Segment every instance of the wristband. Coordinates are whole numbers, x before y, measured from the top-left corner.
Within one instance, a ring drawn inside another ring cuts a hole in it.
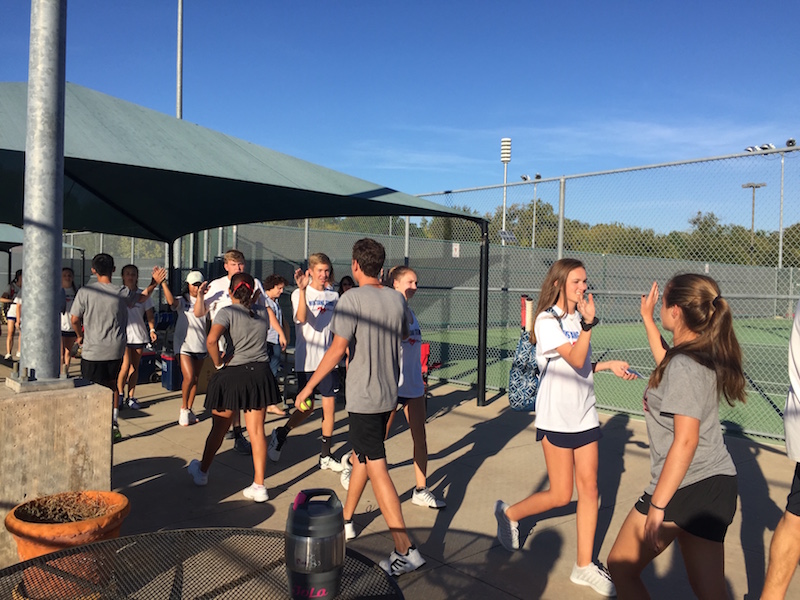
[[[650,503],[650,507],[660,511],[664,512],[666,507],[660,507],[656,505],[651,501]]]
[[[582,330],[587,332],[591,330],[595,326],[600,322],[599,318],[595,316],[591,322],[586,322],[582,316],[580,322]]]
[[[225,367],[225,363],[223,363],[219,364],[221,365],[215,366],[216,370],[220,370],[224,368]]]

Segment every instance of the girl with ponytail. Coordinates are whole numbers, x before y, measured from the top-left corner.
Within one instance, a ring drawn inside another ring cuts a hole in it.
[[[215,316],[206,341],[207,351],[217,370],[209,381],[205,405],[212,409],[212,429],[206,441],[202,461],[192,460],[187,468],[196,485],[206,485],[211,464],[235,415],[240,411],[244,412],[246,428],[250,439],[254,469],[254,483],[243,491],[244,496],[257,502],[266,502],[269,497],[264,485],[267,455],[267,445],[264,429],[265,413],[268,405],[277,403],[280,397],[278,387],[270,368],[267,346],[267,332],[271,324],[279,328],[274,312],[257,301],[259,292],[252,276],[247,273],[237,273],[231,276],[229,291],[232,304],[221,308]],[[224,356],[219,351],[219,340],[224,336],[226,342]]]
[[[742,353],[734,332],[731,309],[713,278],[698,274],[682,274],[671,279],[665,287],[661,310],[662,327],[673,334],[673,347],[668,347],[652,318],[658,298],[658,285],[654,283],[649,293],[642,296],[641,309],[649,344],[656,362],[644,398],[651,459],[651,481],[623,524],[608,559],[610,570],[620,598],[648,598],[648,593],[641,579],[642,570],[675,540],[679,543],[691,586],[698,598],[728,598],[724,574],[724,537],[735,513],[737,498],[736,469],[724,443],[719,420],[718,404],[723,397],[731,406],[737,401],[745,401],[745,379],[742,367]]]

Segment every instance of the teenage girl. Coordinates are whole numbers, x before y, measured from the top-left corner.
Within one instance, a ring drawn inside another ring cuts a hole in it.
[[[72,328],[70,312],[71,307],[77,292],[74,281],[74,271],[69,266],[62,268],[62,279],[61,283],[65,299],[65,310],[61,314],[61,353],[64,376],[68,376],[72,355],[72,350],[76,340],[77,336]]]
[[[729,598],[724,573],[724,538],[735,513],[737,500],[736,469],[722,437],[718,406],[722,396],[731,405],[746,398],[741,349],[734,332],[731,309],[714,280],[698,273],[675,276],[665,287],[661,310],[662,327],[673,335],[672,349],[662,339],[653,319],[653,313],[658,297],[658,286],[654,283],[648,295],[642,297],[642,313],[650,347],[656,362],[644,399],[651,460],[651,481],[625,520],[607,560],[620,598],[649,598],[641,577],[643,569],[677,539],[692,589],[699,599]]]
[[[0,298],[0,302],[8,304],[6,316],[8,327],[6,342],[6,353],[4,357],[7,360],[11,360],[14,342],[14,333],[20,326],[20,322],[18,310],[22,284],[22,269],[16,271],[15,276],[9,283],[9,288]],[[21,348],[21,329],[19,342]],[[16,355],[19,356],[19,350]]]
[[[428,452],[425,426],[426,416],[425,385],[422,375],[421,352],[421,336],[420,325],[413,311],[407,306],[407,319],[409,323],[409,337],[402,341],[401,354],[401,372],[398,390],[398,407],[403,407],[413,440],[413,456],[416,484],[412,497],[412,504],[438,509],[446,507],[444,500],[437,499],[427,487],[426,479]],[[413,298],[417,290],[418,278],[414,270],[406,266],[396,266],[388,273],[394,289],[403,294],[407,302]],[[387,425],[387,434],[391,427],[396,412],[392,412]]]
[[[206,317],[197,317],[194,310],[198,297],[198,289],[205,279],[201,271],[192,271],[186,276],[187,290],[176,299],[169,289],[166,281],[161,284],[164,296],[171,309],[178,314],[173,339],[173,347],[175,355],[179,356],[182,375],[182,396],[178,424],[182,426],[188,426],[197,423],[197,418],[192,410],[196,394],[198,377],[207,354],[206,345]]]
[[[230,296],[232,304],[217,311],[207,338],[207,350],[217,370],[210,380],[205,404],[212,409],[212,429],[206,441],[202,461],[192,460],[187,468],[196,485],[207,485],[209,469],[235,414],[244,410],[245,423],[251,444],[254,469],[253,483],[242,492],[244,496],[257,502],[265,502],[270,498],[264,484],[267,455],[267,445],[264,429],[266,406],[277,403],[280,397],[278,387],[270,369],[266,338],[270,323],[276,324],[277,320],[271,310],[256,302],[254,295],[256,285],[252,276],[246,273],[237,273],[232,276],[230,283]],[[224,335],[227,341],[225,355],[220,354],[219,341]]]
[[[338,289],[337,291],[340,296],[347,291],[355,287],[355,283],[351,276],[343,276],[339,283]]]
[[[551,266],[542,285],[537,306],[532,342],[536,343],[536,360],[541,370],[547,369],[540,382],[536,414],[537,441],[541,441],[550,485],[548,490],[535,493],[510,507],[500,499],[495,504],[495,514],[498,524],[498,537],[504,548],[511,551],[519,549],[518,520],[569,504],[572,498],[573,484],[577,484],[577,557],[570,578],[573,583],[590,587],[602,595],[613,596],[615,591],[608,572],[593,562],[595,535],[598,516],[598,444],[601,434],[595,403],[593,376],[596,371],[607,370],[624,379],[635,379],[635,375],[628,373],[628,363],[621,361],[591,362],[591,329],[599,323],[592,294],[584,296],[588,288],[586,270],[580,261],[573,259],[560,259]]]
[[[128,321],[126,329],[127,343],[122,365],[117,382],[117,388],[119,399],[119,405],[127,404],[130,408],[139,410],[140,406],[135,396],[135,390],[138,380],[138,371],[144,347],[149,343],[155,342],[157,338],[154,319],[154,304],[149,296],[143,303],[137,303],[132,306],[128,306]],[[123,267],[122,272],[123,285],[135,293],[142,293],[138,286],[138,268],[134,265],[130,264]],[[144,323],[145,317],[149,325],[149,334]],[[128,388],[128,394],[126,399],[124,394],[126,383]]]

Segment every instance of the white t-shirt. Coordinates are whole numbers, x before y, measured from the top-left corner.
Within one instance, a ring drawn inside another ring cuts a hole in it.
[[[790,339],[788,359],[788,369],[790,381],[790,387],[787,398],[784,413],[784,424],[787,456],[796,462],[800,462],[800,302],[797,304]]]
[[[230,279],[227,275],[212,281],[208,287],[204,299],[204,304],[209,312],[209,318],[213,321],[221,308],[232,305],[229,288],[230,288]],[[255,289],[261,292],[257,303],[266,307],[266,294],[259,279],[254,278],[255,284]],[[225,337],[221,336],[218,343],[219,349],[224,352],[225,346]]]
[[[295,371],[300,372],[312,372],[318,367],[325,352],[332,342],[332,334],[329,326],[340,295],[330,287],[320,292],[309,285],[305,290],[307,309],[305,323],[299,323],[296,317],[299,304],[300,289],[294,289],[291,295],[293,318],[296,331],[295,354]]]
[[[537,428],[560,433],[574,433],[586,431],[599,426],[593,383],[593,375],[591,361],[591,346],[582,367],[578,369],[573,368],[558,353],[556,349],[566,343],[575,344],[581,332],[580,315],[576,312],[565,316],[559,307],[553,307],[557,314],[562,317],[563,332],[555,316],[545,311],[537,315],[534,327],[536,339],[536,359],[541,371],[547,364],[547,369],[541,380],[537,398],[536,421]]]
[[[65,296],[65,310],[61,314],[61,331],[74,333],[71,322],[70,310],[76,294],[76,290],[73,286],[72,288],[62,288]]]
[[[184,297],[178,297],[178,306],[172,309],[177,313],[177,321],[173,341],[174,354],[203,354],[207,352],[206,343],[206,317],[195,317],[194,308],[197,299],[189,296],[189,301]]]
[[[151,342],[149,332],[149,328],[144,319],[144,313],[149,309],[154,309],[154,303],[149,295],[144,302],[134,304],[133,306],[128,306],[128,320],[126,330],[126,340],[127,344],[147,344]],[[133,294],[140,294],[143,290],[137,288]]]
[[[412,310],[408,308],[407,313],[410,317],[409,336],[402,341],[400,354],[401,370],[398,387],[398,396],[402,398],[417,398],[423,396],[425,392],[424,380],[422,376],[421,353],[421,335],[420,326],[416,317]]]

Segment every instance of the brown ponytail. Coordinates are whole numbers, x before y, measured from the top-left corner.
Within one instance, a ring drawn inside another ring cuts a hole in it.
[[[695,339],[669,349],[665,357],[650,376],[649,385],[654,387],[658,385],[671,358],[683,353],[716,373],[718,394],[732,406],[737,401],[746,402],[746,383],[742,367],[742,352],[734,331],[732,313],[727,300],[723,298],[716,282],[708,276],[697,274],[680,274],[669,281],[665,288],[663,302],[666,307],[680,306],[686,328],[698,335]]]

